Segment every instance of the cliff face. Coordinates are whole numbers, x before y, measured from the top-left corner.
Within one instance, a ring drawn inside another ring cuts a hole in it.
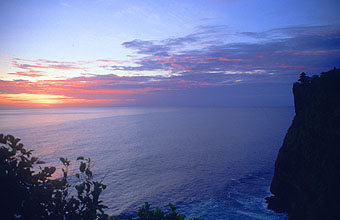
[[[267,198],[268,208],[272,209],[278,212],[287,212],[290,220],[317,219],[340,219],[340,69],[334,69],[328,72],[323,73],[319,76],[308,77],[303,73],[300,77],[299,82],[295,83],[293,87],[295,110],[296,114],[285,138],[276,160],[274,176],[271,185],[272,197]]]

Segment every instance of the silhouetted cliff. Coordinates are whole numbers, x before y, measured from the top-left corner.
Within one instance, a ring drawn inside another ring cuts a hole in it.
[[[284,139],[284,142],[276,159],[274,176],[271,185],[270,189],[274,196],[267,198],[269,208],[279,212],[287,212],[290,219],[294,220],[313,219],[340,219],[340,69],[334,69],[319,76],[307,77],[303,72],[300,76],[299,82],[295,83],[293,87],[295,110],[296,115]]]

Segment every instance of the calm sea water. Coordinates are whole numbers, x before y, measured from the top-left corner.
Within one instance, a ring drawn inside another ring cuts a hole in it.
[[[269,187],[273,172],[275,158],[294,113],[292,108],[62,108],[58,109],[32,109],[0,110],[0,133],[12,134],[20,138],[27,148],[34,150],[35,155],[46,161],[49,165],[60,166],[58,158],[62,156],[74,161],[80,155],[93,159],[92,168],[97,179],[102,179],[107,186],[102,198],[109,207],[108,213],[114,215],[128,215],[135,212],[146,201],[155,206],[166,207],[170,201],[189,217],[200,217],[207,220],[232,219],[252,220],[257,219],[286,219],[286,217],[267,210],[264,198],[269,195]]]

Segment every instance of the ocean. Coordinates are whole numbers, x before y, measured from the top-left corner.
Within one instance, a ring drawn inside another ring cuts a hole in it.
[[[242,108],[226,107],[214,108],[202,107],[184,108],[105,107],[101,108],[58,108],[24,109],[0,109],[0,133],[11,134],[21,139],[26,148],[34,150],[34,155],[46,161],[48,165],[62,167],[58,157],[65,157],[72,161],[71,172],[76,170],[76,158],[80,156],[89,157],[93,161],[91,165],[95,179],[102,180],[107,186],[101,198],[109,208],[105,211],[111,215],[127,216],[135,213],[140,206],[147,202],[153,207],[157,206],[165,210],[169,202],[173,203],[179,211],[190,217],[204,218],[206,220],[220,220],[233,219],[250,220],[261,219],[280,220],[288,218],[283,214],[278,214],[266,208],[265,197],[271,194],[269,188],[274,169],[275,160],[285,134],[294,116],[293,107],[257,108]]]

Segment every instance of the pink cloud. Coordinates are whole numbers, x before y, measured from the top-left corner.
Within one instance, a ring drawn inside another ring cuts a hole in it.
[[[123,61],[119,60],[105,59],[98,59],[95,61],[100,62],[108,63],[119,64],[130,63],[130,61]]]
[[[13,58],[12,61],[12,66],[17,68],[26,70],[39,69],[47,69],[66,70],[85,69],[87,68],[78,65],[77,63],[73,62],[61,62],[48,60],[42,59],[33,60],[18,58]]]
[[[20,76],[32,77],[36,77],[47,76],[43,74],[39,74],[43,71],[36,71],[30,70],[32,71],[24,71],[20,72],[8,73],[6,74]]]

